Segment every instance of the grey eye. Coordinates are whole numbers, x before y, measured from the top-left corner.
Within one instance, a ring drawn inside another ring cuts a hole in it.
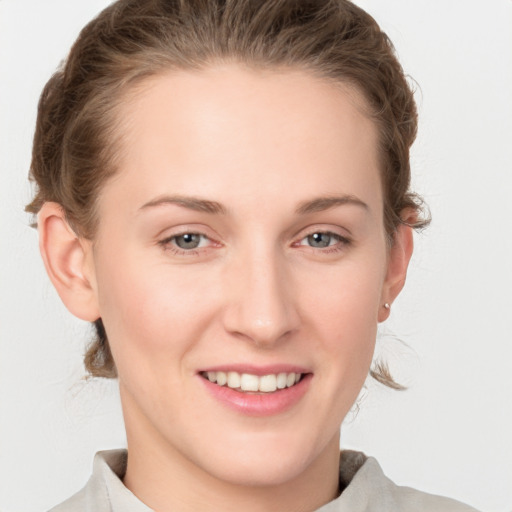
[[[320,248],[324,248],[332,245],[339,240],[332,234],[328,233],[324,233],[318,232],[320,233],[314,233],[306,237],[308,243],[311,247]]]
[[[174,237],[175,244],[181,249],[194,249],[199,247],[203,235],[194,233],[184,233],[186,234],[179,235]]]

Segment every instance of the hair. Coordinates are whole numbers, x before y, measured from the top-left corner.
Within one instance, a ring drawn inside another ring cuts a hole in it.
[[[391,244],[397,227],[409,219],[409,225],[420,229],[429,221],[423,214],[421,198],[410,191],[409,150],[417,133],[417,112],[412,90],[397,59],[392,43],[370,15],[347,0],[119,0],[105,9],[82,30],[67,59],[46,84],[39,102],[30,173],[30,179],[36,182],[36,195],[25,210],[35,215],[47,200],[61,204],[68,221],[78,236],[93,239],[98,225],[96,202],[102,187],[117,170],[119,110],[126,95],[146,78],[175,69],[203,69],[221,62],[232,62],[258,69],[300,69],[331,81],[352,86],[363,95],[369,115],[379,129],[381,176],[384,199],[384,227]],[[85,368],[92,376],[115,377],[117,372],[101,317],[95,323],[96,336],[85,354]],[[385,364],[380,362],[369,373],[388,387],[398,388]]]

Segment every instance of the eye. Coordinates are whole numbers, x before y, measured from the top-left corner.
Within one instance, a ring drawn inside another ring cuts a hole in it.
[[[329,232],[316,232],[307,236],[301,240],[300,245],[308,245],[314,248],[325,248],[331,246],[336,245],[345,240],[342,236]]]
[[[195,249],[200,247],[203,237],[206,241],[206,237],[203,235],[195,233],[185,233],[180,235],[174,236],[172,240],[173,240],[176,245],[181,249]]]
[[[202,248],[208,245],[210,242],[209,238],[204,234],[191,232],[183,233],[169,237],[159,242],[161,246],[166,246],[177,251],[182,251],[186,252]]]

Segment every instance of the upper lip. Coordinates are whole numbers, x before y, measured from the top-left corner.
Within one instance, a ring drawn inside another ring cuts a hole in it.
[[[199,370],[199,373],[208,372],[217,372],[221,371],[226,373],[231,371],[243,374],[250,374],[260,376],[283,373],[301,373],[299,374],[311,373],[305,368],[300,366],[288,364],[275,364],[259,366],[240,363],[242,364],[234,364],[218,365],[206,367]]]

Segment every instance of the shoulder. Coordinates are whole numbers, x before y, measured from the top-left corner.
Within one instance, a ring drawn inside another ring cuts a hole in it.
[[[138,511],[145,512],[150,510],[139,502],[127,488],[123,485],[122,480],[126,468],[127,454],[126,450],[112,450],[97,453],[94,460],[92,475],[83,489],[64,502],[51,509],[49,512],[97,512]]]
[[[452,499],[426,493],[407,487],[397,485],[387,478],[376,460],[359,452],[345,450],[341,452],[340,463],[340,486],[344,489],[339,497],[321,508],[316,512],[477,512],[474,508]],[[142,503],[123,485],[122,480],[126,467],[127,453],[123,450],[100,452],[95,457],[93,474],[84,488],[68,500],[54,508],[49,512],[150,512],[149,508]]]
[[[70,512],[74,511],[78,512],[90,510],[87,506],[86,494],[86,490],[85,488],[80,491],[64,502],[52,508],[49,512]]]
[[[385,501],[390,511],[399,512],[408,512],[412,510],[419,512],[478,512],[468,505],[447,497],[427,493],[419,490],[404,486],[397,485],[384,475],[379,465],[375,459],[369,458],[362,474],[362,481],[363,485],[377,487],[380,497],[375,494],[372,496],[375,503]]]
[[[321,512],[460,512],[477,512],[474,508],[452,499],[427,493],[408,487],[397,485],[385,476],[378,462],[373,457],[367,457],[358,452],[348,451],[342,451],[340,462],[340,482],[345,487],[339,498],[322,508]]]

